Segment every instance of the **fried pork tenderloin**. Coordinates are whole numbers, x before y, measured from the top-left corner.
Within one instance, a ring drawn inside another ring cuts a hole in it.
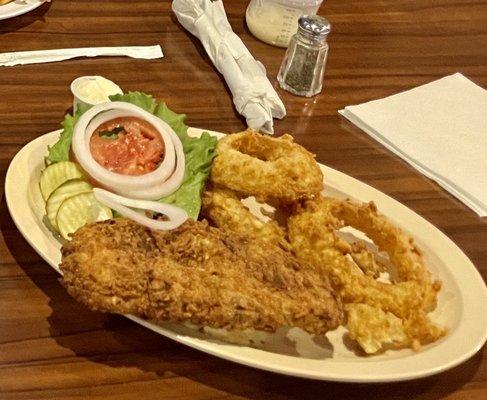
[[[322,335],[340,325],[343,320],[342,304],[333,291],[328,280],[300,262],[291,254],[279,247],[251,236],[239,234],[225,229],[210,227],[206,222],[188,221],[179,228],[171,231],[152,231],[128,220],[120,219],[87,225],[76,232],[71,241],[63,246],[61,268],[64,274],[63,283],[70,294],[93,310],[115,313],[129,313],[158,322],[169,321],[233,330],[251,329],[272,332],[281,327],[299,327],[311,334]]]

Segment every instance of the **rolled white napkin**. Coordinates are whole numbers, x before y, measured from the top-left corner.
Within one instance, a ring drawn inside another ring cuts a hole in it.
[[[30,64],[55,62],[80,57],[113,56],[127,56],[132,58],[147,59],[163,58],[162,48],[158,45],[153,46],[128,46],[106,47],[73,48],[63,49],[39,50],[0,53],[0,66],[9,66]]]
[[[273,133],[273,118],[283,118],[286,114],[285,107],[267,77],[265,67],[253,57],[242,41],[233,31],[228,21],[222,1],[198,0],[173,0],[172,7],[181,25],[191,33],[200,39],[208,55],[217,69],[224,77],[233,96],[234,105],[239,113],[246,117],[247,124],[250,128],[260,130],[267,133]]]
[[[487,91],[475,84],[460,73],[452,75],[389,97],[354,106],[349,106],[338,112],[397,155],[455,196],[482,217],[487,216]]]

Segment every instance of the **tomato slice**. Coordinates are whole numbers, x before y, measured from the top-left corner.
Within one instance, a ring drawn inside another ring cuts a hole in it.
[[[164,157],[165,146],[161,136],[157,130],[148,122],[136,117],[120,117],[106,122],[99,126],[92,135],[90,141],[90,150],[94,158],[100,165],[113,172],[125,175],[140,175],[148,173],[155,170]]]

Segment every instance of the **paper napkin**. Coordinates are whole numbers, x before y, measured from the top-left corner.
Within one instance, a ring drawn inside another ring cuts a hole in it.
[[[253,57],[242,41],[233,31],[229,23],[221,0],[214,1],[208,0],[174,0],[172,6],[177,18],[181,25],[201,41],[208,55],[218,70],[224,77],[233,96],[233,102],[238,112],[246,117],[247,124],[250,128],[273,134],[273,118],[282,118],[287,114],[284,105],[266,76],[265,67]]]
[[[340,113],[390,150],[455,196],[482,217],[487,216],[487,91],[474,83],[461,74],[457,73],[416,88],[382,99],[358,105],[345,107]]]
[[[128,46],[106,47],[73,48],[63,49],[41,50],[0,53],[0,66],[9,66],[29,64],[55,62],[80,57],[113,56],[127,56],[132,58],[149,59],[163,58],[162,48],[158,45],[153,46]]]
[[[52,0],[16,0],[16,3],[21,4],[27,4],[42,3],[49,2]]]

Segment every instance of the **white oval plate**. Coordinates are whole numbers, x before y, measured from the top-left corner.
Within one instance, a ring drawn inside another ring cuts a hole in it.
[[[327,352],[312,342],[307,351],[299,351],[297,343],[295,349],[274,346],[271,351],[230,344],[203,337],[196,332],[170,323],[157,325],[133,316],[128,318],[160,334],[189,346],[219,357],[253,367],[284,374],[314,379],[353,382],[379,382],[407,380],[432,375],[456,366],[473,355],[483,346],[487,336],[487,314],[484,309],[487,302],[487,288],[476,268],[455,244],[436,228],[414,212],[388,196],[357,180],[330,168],[321,165],[325,178],[327,194],[340,198],[348,197],[362,201],[375,201],[380,211],[409,233],[413,233],[417,244],[423,249],[427,263],[433,274],[443,282],[443,287],[439,295],[438,306],[431,316],[434,321],[447,327],[448,333],[445,337],[416,353],[411,350],[389,351],[381,355],[370,357],[359,357],[343,345],[342,336],[345,331],[341,328],[327,335],[334,348]],[[38,184],[48,146],[57,141],[59,130],[40,137],[23,147],[11,162],[6,176],[5,191],[8,208],[16,226],[30,244],[46,262],[59,272],[61,241],[43,224],[44,206]],[[201,130],[191,129],[189,133],[193,136],[201,135]]]
[[[35,1],[31,3],[24,3],[19,0],[13,0],[15,1],[0,6],[0,20],[11,18],[24,14],[33,10],[37,8],[43,4],[43,1]]]

